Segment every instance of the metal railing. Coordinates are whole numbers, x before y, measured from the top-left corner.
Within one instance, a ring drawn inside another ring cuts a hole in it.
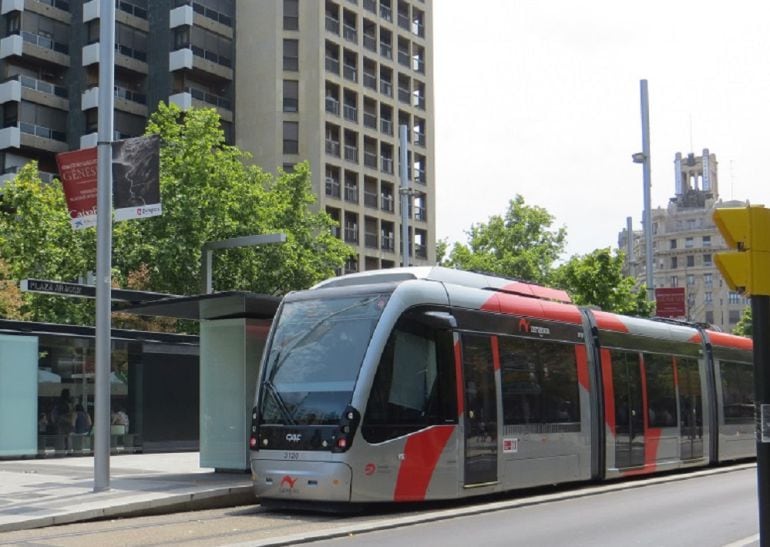
[[[325,99],[325,110],[335,115],[339,115],[339,101],[333,97],[327,96]]]
[[[344,159],[351,162],[356,163],[358,162],[358,148],[354,146],[348,145],[344,145]]]
[[[52,38],[33,33],[26,31],[21,31],[22,40],[46,49],[49,49],[64,54],[69,54],[69,49],[68,45],[63,43],[54,41]]]
[[[357,29],[353,26],[347,24],[343,24],[343,37],[347,40],[352,42],[357,43]]]
[[[358,243],[359,236],[358,235],[358,230],[357,226],[346,226],[344,229],[344,241],[351,243]]]
[[[363,85],[368,88],[376,90],[377,86],[377,79],[375,74],[364,72],[363,75]]]
[[[355,66],[347,64],[343,64],[343,76],[347,79],[353,81],[357,81],[357,70]]]
[[[340,69],[340,65],[339,60],[327,56],[325,59],[325,66],[326,70],[335,74],[339,75]]]
[[[391,194],[382,194],[381,199],[381,210],[388,212],[394,212],[394,196]]]
[[[380,92],[388,96],[392,96],[392,85],[390,82],[381,79],[380,82]]]
[[[334,141],[326,138],[325,145],[325,149],[326,153],[334,156],[339,157],[340,155],[340,144],[338,141]]]
[[[32,124],[25,122],[19,122],[19,128],[21,132],[48,139],[66,142],[66,133],[62,131],[58,131],[44,126]]]
[[[395,240],[394,236],[387,235],[383,235],[381,239],[381,249],[387,251],[393,252],[395,245]]]
[[[328,176],[325,181],[325,193],[327,196],[339,198],[341,189],[339,181],[334,179]]]
[[[363,122],[364,126],[373,129],[377,129],[377,116],[368,112],[364,112],[363,118]]]
[[[376,37],[368,34],[363,34],[363,45],[365,48],[377,52],[377,44]]]
[[[385,5],[381,4],[380,7],[380,16],[384,19],[390,22],[392,22],[392,9],[389,7]]]
[[[68,98],[68,93],[66,88],[27,76],[18,74],[11,77],[6,80],[16,80],[20,81],[21,86],[44,93],[55,95],[62,98]]]
[[[386,157],[382,157],[381,160],[381,170],[386,173],[389,174],[393,174],[393,162],[392,158]]]
[[[345,104],[343,108],[344,118],[353,121],[357,121],[357,107],[347,104]]]
[[[385,57],[390,59],[391,57],[392,59],[392,46],[386,43],[382,42],[380,44],[380,54]]]
[[[345,201],[354,203],[358,203],[358,190],[357,186],[349,185],[346,184],[344,190],[344,197]]]
[[[365,239],[364,243],[366,248],[378,248],[378,238],[376,233],[365,233]]]
[[[377,154],[372,152],[368,152],[364,151],[364,165],[371,168],[376,169],[377,167]]]
[[[329,15],[326,15],[325,22],[325,26],[326,30],[334,34],[339,35],[339,20],[334,18]]]
[[[364,206],[377,209],[377,192],[364,191]]]
[[[380,124],[380,131],[386,134],[391,135],[393,134],[393,126],[392,121],[384,118],[382,118]]]

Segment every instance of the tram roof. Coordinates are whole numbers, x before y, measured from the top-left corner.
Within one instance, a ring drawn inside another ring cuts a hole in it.
[[[460,286],[513,294],[563,303],[573,303],[566,291],[541,286],[525,282],[484,274],[435,266],[431,267],[407,267],[382,270],[375,270],[349,274],[327,280],[315,285],[312,289],[339,287],[378,283],[399,282],[410,280],[420,280],[433,281]]]

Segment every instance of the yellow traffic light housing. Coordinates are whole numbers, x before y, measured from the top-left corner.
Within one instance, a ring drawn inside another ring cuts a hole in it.
[[[770,295],[770,210],[760,206],[749,206],[742,208],[728,208],[716,209],[713,216],[716,225],[728,246],[737,250],[715,254],[715,259],[717,266],[731,289],[750,295]]]

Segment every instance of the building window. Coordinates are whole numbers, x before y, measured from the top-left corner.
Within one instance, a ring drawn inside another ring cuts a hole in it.
[[[703,236],[702,239],[702,243],[704,247],[710,247],[711,245],[711,236]]]
[[[678,287],[678,276],[671,276],[671,287]]]
[[[670,249],[676,249],[677,247],[677,240],[675,239],[671,239],[670,242]]]
[[[688,255],[686,258],[686,263],[687,267],[694,267],[695,265],[695,257],[692,255]]]
[[[709,254],[703,254],[703,262],[704,266],[711,266],[712,264],[712,256],[709,252]]]
[[[694,238],[692,237],[687,237],[685,240],[685,248],[692,248],[694,244]]]
[[[299,122],[283,122],[283,154],[298,154],[299,152],[298,136],[299,130]]]
[[[283,112],[298,112],[298,81],[294,80],[283,80]]]
[[[736,292],[730,291],[728,297],[729,304],[740,304],[741,302],[741,295]]]
[[[704,300],[706,304],[711,304],[713,303],[713,299],[712,292],[710,291],[706,291],[704,294]]]
[[[299,8],[298,6],[299,0],[284,0],[283,5],[283,29],[293,31],[299,30]]]
[[[729,323],[732,324],[737,324],[740,320],[740,316],[741,312],[737,310],[729,310]]]
[[[676,269],[678,266],[678,262],[677,257],[671,257],[671,262],[670,260],[671,268],[672,269]]]
[[[694,275],[692,274],[688,274],[686,277],[686,281],[688,286],[690,286],[694,285]]]
[[[708,274],[704,274],[703,278],[704,280],[704,284],[706,288],[711,288],[713,285],[713,275],[710,273],[706,273]]]
[[[294,39],[283,39],[283,69],[286,71],[299,71],[298,52],[298,40]]]
[[[706,311],[705,317],[706,323],[711,324],[713,324],[714,320],[714,318],[713,311],[709,310],[710,311]]]

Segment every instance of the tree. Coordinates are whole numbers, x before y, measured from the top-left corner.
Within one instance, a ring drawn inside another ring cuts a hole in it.
[[[218,116],[213,109],[193,109],[183,112],[177,106],[161,104],[149,120],[147,133],[161,136],[161,191],[163,212],[161,216],[116,225],[114,263],[122,275],[149,266],[149,285],[153,290],[178,294],[195,294],[200,291],[201,277],[200,255],[203,245],[207,242],[242,236],[282,232],[287,234],[286,244],[218,251],[215,255],[212,275],[216,287],[279,294],[303,288],[334,274],[350,254],[349,248],[332,234],[333,220],[324,212],[310,211],[315,199],[311,191],[310,172],[307,164],[298,164],[292,173],[281,172],[274,177],[255,166],[245,165],[246,156],[235,147],[226,145]]]
[[[647,300],[645,286],[635,288],[635,279],[622,275],[622,267],[625,259],[623,252],[616,249],[614,255],[610,247],[596,250],[583,256],[574,256],[555,271],[553,278],[555,284],[568,292],[576,304],[597,306],[603,310],[622,314],[640,316],[650,316],[655,304]]]
[[[22,294],[16,282],[10,275],[10,267],[0,258],[0,317],[20,320],[26,318],[26,314],[22,312],[22,305],[23,303]]]
[[[752,311],[751,306],[746,306],[743,311],[740,319],[733,331],[733,333],[738,335],[752,337],[753,335]]]
[[[555,218],[542,207],[527,205],[520,194],[508,203],[508,208],[504,216],[494,215],[485,223],[474,224],[467,233],[468,237],[468,244],[455,243],[444,265],[467,270],[483,272],[540,283],[547,283],[553,264],[563,252],[566,239],[566,229],[562,227],[555,229],[550,228]]]
[[[201,251],[204,243],[241,236],[281,232],[288,234],[286,244],[221,251],[214,256],[214,287],[278,294],[307,287],[334,274],[351,254],[349,247],[331,234],[335,223],[325,212],[314,212],[309,167],[300,163],[292,173],[281,172],[276,177],[246,163],[246,156],[235,147],[226,145],[218,116],[213,109],[191,109],[183,113],[177,106],[160,105],[149,121],[147,132],[161,135],[160,181],[163,211],[162,216],[117,223],[113,226],[112,285],[182,295],[200,293],[201,279]],[[95,229],[72,230],[60,182],[42,183],[32,162],[4,187],[0,212],[0,256],[9,270],[0,276],[14,281],[27,278],[73,281],[95,269]],[[94,308],[92,300],[25,294],[18,311],[33,320],[64,323],[93,324]],[[116,324],[130,326],[143,325],[127,317],[116,317]],[[159,328],[168,329],[168,324],[156,322]]]
[[[46,184],[40,180],[35,162],[30,162],[21,169],[16,177],[4,185],[0,213],[0,258],[5,262],[7,269],[6,278],[16,284],[19,280],[28,278],[76,281],[79,276],[94,269],[95,259],[95,234],[93,229],[75,231],[70,227],[69,216],[61,185],[58,180]],[[87,300],[29,293],[24,294],[18,312],[33,321],[85,324],[93,322],[93,303]]]

